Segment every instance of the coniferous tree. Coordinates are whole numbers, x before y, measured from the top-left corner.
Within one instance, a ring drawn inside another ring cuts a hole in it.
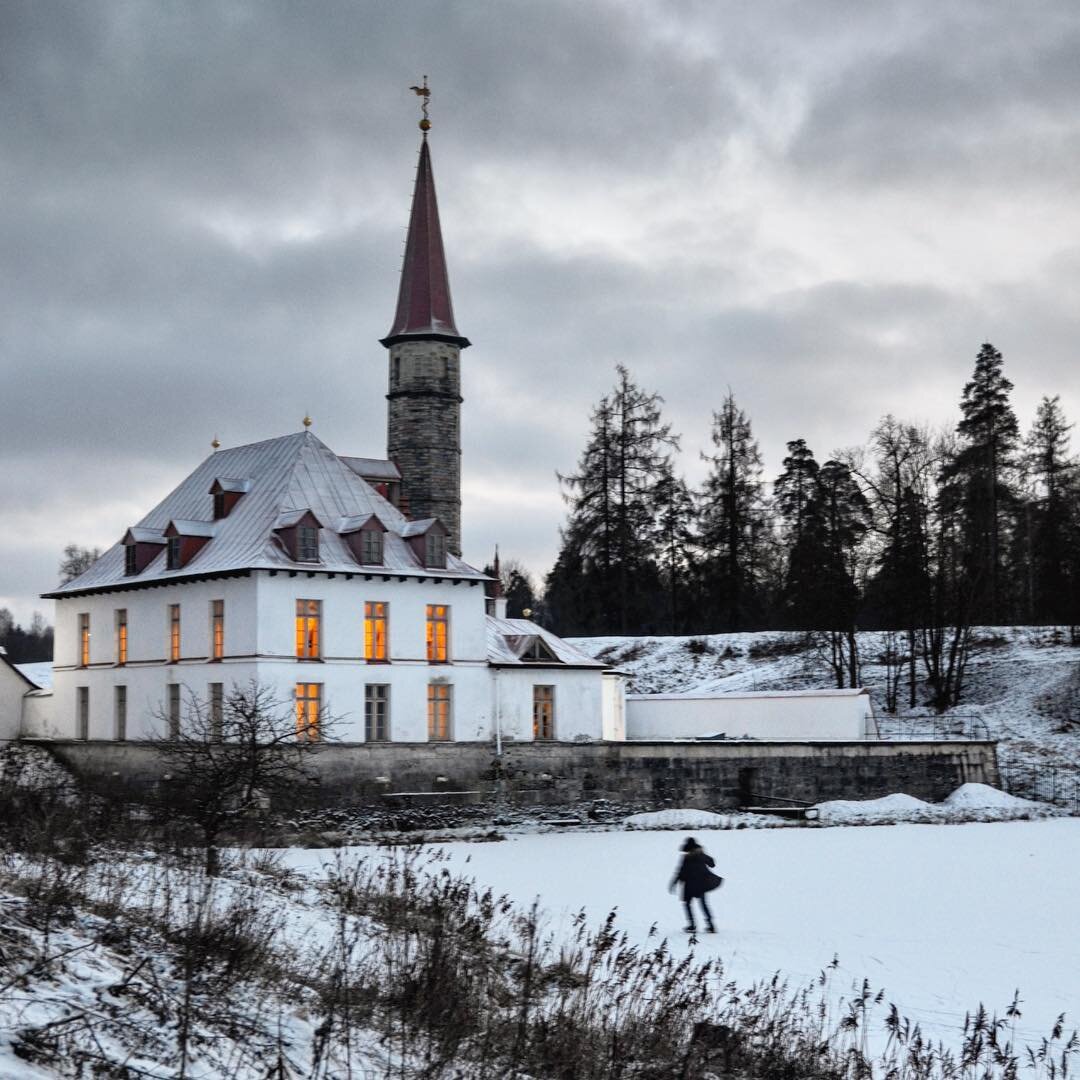
[[[672,465],[668,461],[656,483],[653,494],[654,514],[654,542],[662,589],[667,601],[668,632],[674,634],[685,632],[690,615],[689,606],[686,600],[697,539],[694,530],[697,513],[693,495],[684,481],[675,475]]]
[[[734,631],[748,628],[761,620],[763,554],[761,548],[767,524],[765,517],[766,509],[761,479],[762,459],[747,416],[736,404],[733,394],[729,391],[719,411],[714,412],[711,439],[716,452],[701,455],[711,465],[702,490],[701,530],[703,594],[707,612],[706,628]]]
[[[658,622],[659,571],[654,543],[655,491],[669,466],[670,451],[678,449],[678,439],[661,420],[661,395],[644,391],[632,381],[626,368],[619,364],[616,387],[593,409],[592,433],[575,474],[560,477],[571,512],[563,537],[562,551],[548,582],[560,610],[578,607],[576,628],[579,633],[624,633],[655,629]],[[580,591],[575,601],[566,594],[575,587]],[[567,553],[567,545],[577,545],[579,554]]]
[[[943,506],[947,512],[959,512],[961,520],[962,565],[971,589],[973,619],[998,623],[1007,611],[1008,594],[1003,563],[1015,498],[1012,475],[1018,432],[1017,420],[1008,398],[1013,385],[1004,375],[1002,354],[989,343],[983,344],[977,357],[973,377],[964,387],[961,406],[963,416],[956,429],[962,443],[944,475]]]
[[[1027,507],[1025,534],[1028,546],[1027,560],[1030,573],[1029,616],[1032,621],[1058,623],[1069,620],[1070,566],[1078,538],[1075,528],[1076,463],[1070,458],[1069,449],[1071,424],[1067,423],[1058,396],[1044,396],[1025,444],[1025,463],[1033,485],[1032,497]]]

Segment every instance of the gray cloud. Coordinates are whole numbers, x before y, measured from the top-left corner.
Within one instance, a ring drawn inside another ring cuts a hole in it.
[[[1070,3],[927,2],[718,5],[707,1],[494,3],[256,2],[169,6],[140,0],[45,4],[17,0],[0,8],[0,496],[0,600],[27,618],[66,541],[108,544],[205,456],[214,433],[229,445],[295,430],[308,410],[322,439],[343,452],[382,453],[386,354],[377,343],[392,315],[416,149],[415,102],[405,89],[426,71],[435,85],[433,149],[459,325],[476,343],[465,355],[465,552],[481,563],[496,542],[540,573],[552,561],[562,514],[554,472],[574,468],[591,409],[623,361],[643,385],[663,393],[693,480],[712,412],[729,384],[751,414],[773,473],[789,438],[805,436],[820,456],[861,440],[882,412],[946,422],[983,337],[1002,346],[1025,420],[1041,394],[1059,392],[1074,416],[1080,411],[1076,365],[1077,211],[1071,186],[1080,154],[1077,52],[1080,18]]]

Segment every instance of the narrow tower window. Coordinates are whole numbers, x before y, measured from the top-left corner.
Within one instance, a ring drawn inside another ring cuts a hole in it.
[[[90,617],[89,613],[80,613],[78,617],[79,621],[79,660],[78,662],[80,667],[87,667],[90,662]]]
[[[115,609],[116,661],[119,666],[127,663],[128,643],[127,609]]]
[[[80,685],[76,690],[76,738],[84,741],[89,738],[89,687]]]
[[[430,683],[428,689],[428,739],[434,741],[449,741],[451,737],[451,719],[452,685],[444,683]]]
[[[224,600],[219,599],[211,601],[211,659],[216,661],[222,659],[224,655],[224,617]]]
[[[302,741],[317,741],[319,737],[319,726],[321,707],[322,684],[314,683],[296,683],[296,692],[297,740]]]
[[[173,663],[179,662],[181,653],[181,604],[170,604],[169,609],[169,660]]]
[[[179,738],[181,729],[181,688],[179,684],[173,683],[168,685],[167,704],[168,738],[175,740]]]
[[[127,737],[127,686],[118,684],[115,688],[115,740],[120,741],[125,741]]]
[[[222,741],[224,724],[224,687],[222,683],[217,682],[209,684],[209,696],[210,730],[212,741],[218,742]]]

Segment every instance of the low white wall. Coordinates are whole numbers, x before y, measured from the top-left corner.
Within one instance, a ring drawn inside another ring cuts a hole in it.
[[[602,721],[603,739],[609,741],[623,741],[627,738],[626,713],[625,677],[618,672],[610,671],[603,674],[602,685],[603,714]]]
[[[626,695],[626,738],[636,740],[709,737],[723,735],[730,739],[746,738],[781,740],[857,740],[877,736],[869,693],[863,691],[819,691],[685,696],[681,695]]]

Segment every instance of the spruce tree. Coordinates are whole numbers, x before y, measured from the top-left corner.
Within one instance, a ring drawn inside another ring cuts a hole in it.
[[[963,564],[972,589],[974,619],[992,623],[1000,622],[1006,613],[1008,597],[1003,564],[1015,496],[1012,476],[1018,432],[1017,420],[1008,398],[1013,385],[1003,374],[1003,355],[989,343],[983,344],[977,357],[973,377],[964,387],[961,404],[962,418],[956,429],[963,443],[945,475],[946,503],[951,501],[962,517]]]
[[[719,622],[706,628],[734,631],[748,628],[760,620],[762,556],[760,549],[766,524],[766,509],[761,480],[762,458],[747,415],[738,407],[730,389],[719,411],[714,412],[711,439],[716,452],[701,456],[711,465],[703,486],[701,501],[702,590],[710,615]]]

